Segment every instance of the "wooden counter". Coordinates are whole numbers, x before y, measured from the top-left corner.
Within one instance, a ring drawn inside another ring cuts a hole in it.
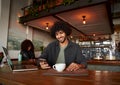
[[[92,71],[88,70],[89,74],[88,76],[51,76],[43,75],[47,70],[30,71],[26,72],[11,72],[6,66],[5,68],[1,68],[0,71],[0,83],[2,83],[4,85],[120,85],[120,72],[116,72],[102,71]]]
[[[92,70],[96,70],[109,71],[120,72],[120,60],[91,60],[87,62],[88,64],[88,69]]]

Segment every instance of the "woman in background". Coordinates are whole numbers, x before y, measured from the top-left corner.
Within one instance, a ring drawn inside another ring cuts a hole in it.
[[[34,47],[33,43],[31,42],[33,41],[31,41],[27,39],[25,40],[21,43],[21,49],[20,53],[22,57],[22,61],[28,60],[31,61],[35,61]]]

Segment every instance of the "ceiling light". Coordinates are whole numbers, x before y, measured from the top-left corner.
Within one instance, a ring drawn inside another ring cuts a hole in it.
[[[73,38],[73,36],[70,36],[70,38]]]
[[[46,23],[46,30],[50,29],[49,28],[48,25],[50,24],[48,23]]]
[[[94,38],[96,35],[97,34],[93,34]]]
[[[83,20],[83,24],[86,24],[86,16],[82,16]]]

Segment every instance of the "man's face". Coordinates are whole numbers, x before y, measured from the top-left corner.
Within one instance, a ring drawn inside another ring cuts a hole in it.
[[[64,42],[67,38],[65,32],[61,30],[59,31],[57,31],[55,35],[56,35],[56,39],[61,43],[65,43]]]

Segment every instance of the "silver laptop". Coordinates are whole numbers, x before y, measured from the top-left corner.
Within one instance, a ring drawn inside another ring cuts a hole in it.
[[[7,59],[7,62],[11,70],[15,72],[24,71],[29,71],[38,70],[38,67],[34,65],[32,65],[30,64],[31,65],[26,64],[28,65],[23,65],[19,63],[17,64],[13,64],[13,63],[8,54],[8,51],[4,46],[3,49],[5,55]]]

